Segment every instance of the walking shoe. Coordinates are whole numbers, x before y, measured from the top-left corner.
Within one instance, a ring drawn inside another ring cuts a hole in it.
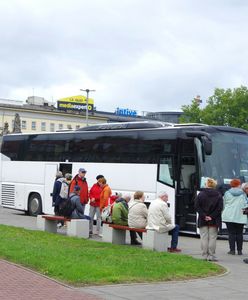
[[[217,256],[216,258],[213,254],[212,256],[209,256],[207,260],[210,261],[217,262],[218,261]]]
[[[131,241],[131,245],[140,245],[142,244],[138,241],[136,240],[132,240],[134,241]]]
[[[247,264],[248,264],[248,258],[247,258],[242,261]]]
[[[173,253],[178,253],[182,251],[181,249],[177,248],[168,248],[168,252]]]
[[[238,255],[243,255],[241,249],[239,252],[238,250]]]
[[[235,255],[235,251],[231,250],[226,254]]]
[[[64,226],[60,223],[58,223],[57,226],[58,229]]]

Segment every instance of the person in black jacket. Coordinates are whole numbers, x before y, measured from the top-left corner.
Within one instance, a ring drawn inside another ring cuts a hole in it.
[[[217,182],[212,178],[208,178],[206,182],[206,188],[203,188],[196,198],[195,204],[195,208],[199,215],[198,220],[198,225],[200,232],[201,244],[202,254],[204,259],[212,261],[218,261],[215,255],[218,230],[221,226],[221,214],[223,207],[223,200],[222,196],[216,189]]]

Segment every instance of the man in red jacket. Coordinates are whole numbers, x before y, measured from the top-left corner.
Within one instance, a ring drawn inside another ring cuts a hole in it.
[[[102,175],[98,175],[96,178],[97,182],[91,187],[89,195],[90,201],[90,210],[89,214],[91,219],[90,224],[90,234],[93,234],[93,225],[94,217],[96,214],[97,222],[97,229],[96,234],[98,234],[99,235],[101,223],[100,203],[100,195],[102,190],[102,186],[99,183],[99,179],[104,178],[104,176]]]
[[[70,192],[71,194],[74,190],[74,188],[76,185],[80,187],[80,201],[84,208],[85,210],[85,205],[87,204],[89,199],[88,186],[85,176],[87,171],[83,168],[80,168],[77,175],[75,176],[71,182],[70,187]]]

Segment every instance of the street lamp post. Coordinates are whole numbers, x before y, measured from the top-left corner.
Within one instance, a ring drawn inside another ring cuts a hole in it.
[[[95,92],[95,90],[85,89],[80,89],[81,91],[85,91],[86,93],[86,126],[88,126],[88,106],[89,96],[89,92]]]

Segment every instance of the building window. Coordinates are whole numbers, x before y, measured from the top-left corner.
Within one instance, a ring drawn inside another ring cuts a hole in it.
[[[41,122],[41,131],[46,131],[46,122]]]
[[[22,119],[21,125],[22,129],[27,129],[27,121],[23,120]]]
[[[59,130],[62,130],[63,128],[63,124],[59,124]]]
[[[72,126],[69,124],[67,124],[67,129],[71,129],[70,130],[72,129]]]
[[[50,123],[50,131],[53,132],[55,131],[55,124],[54,123]]]
[[[34,121],[32,121],[31,125],[31,129],[34,130],[36,130],[36,122]]]
[[[76,125],[76,129],[79,129],[80,127],[80,125]]]

